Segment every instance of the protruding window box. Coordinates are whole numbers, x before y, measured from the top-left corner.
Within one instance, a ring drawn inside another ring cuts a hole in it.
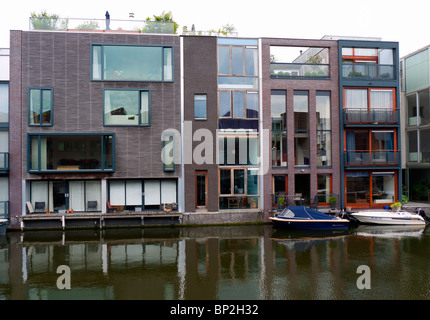
[[[89,133],[85,134],[74,133],[72,134],[28,134],[28,172],[32,173],[61,172],[112,172],[115,170],[114,161],[114,134]]]

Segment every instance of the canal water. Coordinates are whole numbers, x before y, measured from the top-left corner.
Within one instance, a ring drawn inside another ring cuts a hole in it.
[[[129,299],[162,300],[327,300],[430,299],[430,228],[386,228],[363,226],[352,228],[345,232],[325,233],[280,231],[269,225],[253,226],[229,226],[103,230],[11,232],[0,239],[0,300],[56,300],[70,299],[115,300]]]

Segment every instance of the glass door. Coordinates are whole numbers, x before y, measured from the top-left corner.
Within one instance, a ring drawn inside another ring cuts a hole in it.
[[[68,183],[65,181],[52,181],[53,203],[53,207],[54,211],[63,210],[64,210],[69,207],[68,206]]]
[[[196,208],[199,209],[207,209],[207,172],[205,171],[196,171],[195,181],[196,191]]]

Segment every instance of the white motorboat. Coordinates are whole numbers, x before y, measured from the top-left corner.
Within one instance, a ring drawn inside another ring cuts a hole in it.
[[[357,220],[361,223],[366,224],[389,225],[425,225],[426,223],[424,218],[420,215],[416,213],[412,213],[405,211],[389,211],[380,209],[382,210],[365,210],[353,213],[351,213],[351,217],[355,218]]]

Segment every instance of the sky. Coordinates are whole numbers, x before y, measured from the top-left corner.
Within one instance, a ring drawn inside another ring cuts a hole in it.
[[[134,13],[134,20],[142,20],[171,10],[173,18],[179,25],[179,31],[186,25],[189,30],[194,23],[196,30],[218,29],[227,24],[233,25],[238,33],[239,37],[264,37],[287,38],[320,39],[326,35],[366,37],[376,37],[386,41],[399,42],[400,58],[430,44],[429,8],[430,4],[427,0],[362,0],[355,2],[340,0],[265,0],[261,1],[237,0],[218,0],[214,1],[198,0],[157,0],[153,1],[137,0],[108,0],[102,1],[80,0],[65,1],[51,0],[12,0],[0,9],[0,48],[9,48],[9,30],[29,30],[29,17],[32,12],[40,13],[45,10],[50,14],[56,14],[63,18],[104,19],[106,10],[110,12],[110,19],[129,20],[129,13]]]

